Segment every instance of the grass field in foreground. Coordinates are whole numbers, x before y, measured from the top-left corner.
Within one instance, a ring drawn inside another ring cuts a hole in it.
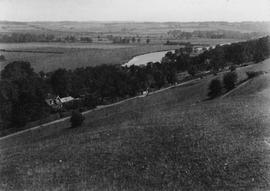
[[[85,122],[83,127],[76,129],[65,129],[60,132],[44,137],[34,133],[26,139],[15,137],[0,142],[1,153],[0,162],[0,189],[5,190],[141,190],[269,190],[269,146],[265,142],[270,135],[269,127],[270,123],[270,94],[266,93],[270,88],[266,82],[270,80],[269,74],[254,79],[241,88],[227,98],[196,102],[205,98],[206,88],[210,79],[206,79],[192,86],[171,89],[142,99],[136,99],[113,108],[107,108],[91,115]],[[254,65],[249,68],[263,68],[269,64],[268,61],[261,65]],[[259,87],[262,83],[266,85]]]

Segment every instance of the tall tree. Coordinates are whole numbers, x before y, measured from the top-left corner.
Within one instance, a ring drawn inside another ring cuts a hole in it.
[[[59,69],[55,71],[54,71],[51,76],[50,81],[52,88],[55,94],[56,94],[62,97],[67,96],[69,95],[71,87],[70,86],[70,75],[69,75],[67,70],[63,69]]]
[[[5,105],[5,107],[1,109],[1,115],[3,118],[14,126],[21,126],[25,125],[29,121],[36,120],[42,118],[48,114],[48,108],[44,102],[46,89],[45,83],[42,78],[38,77],[40,76],[34,72],[29,62],[13,62],[8,64],[1,73],[2,78],[1,85],[1,94],[0,96],[1,100]]]
[[[36,75],[34,72],[34,71],[29,62],[20,61],[16,61],[11,63],[10,63],[7,65],[5,67],[1,72],[1,78],[4,79],[8,79],[14,81],[18,80],[18,79],[31,77]]]

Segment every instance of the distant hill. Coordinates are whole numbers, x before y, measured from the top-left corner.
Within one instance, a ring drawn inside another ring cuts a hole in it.
[[[0,21],[0,33],[17,32],[35,32],[39,33],[50,32],[86,33],[114,33],[123,34],[121,33],[130,34],[160,34],[165,33],[171,30],[181,30],[185,31],[204,30],[228,30],[244,32],[255,32],[268,33],[270,28],[270,22],[161,22],[96,22],[92,21],[86,22],[66,21],[52,22],[22,22],[4,21]]]

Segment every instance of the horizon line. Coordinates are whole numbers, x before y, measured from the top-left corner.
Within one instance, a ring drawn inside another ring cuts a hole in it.
[[[123,20],[84,20],[32,20],[27,21],[11,20],[0,20],[0,22],[17,22],[21,23],[34,22],[93,22],[106,23],[110,22],[110,23],[114,22],[121,23],[207,23],[211,22],[216,23],[223,23],[221,22],[230,23],[246,23],[250,22],[256,23],[260,22],[261,23],[270,22],[270,20],[256,20],[258,21],[251,20],[233,21],[218,20],[214,20],[196,21],[146,21],[141,21]]]

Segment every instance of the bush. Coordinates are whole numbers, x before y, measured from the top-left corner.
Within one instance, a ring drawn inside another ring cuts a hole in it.
[[[95,97],[91,95],[87,95],[83,100],[84,102],[84,106],[88,107],[90,109],[97,107],[95,106],[98,105],[98,101],[96,97],[95,99]]]
[[[81,126],[81,125],[85,118],[79,111],[74,111],[73,110],[72,115],[70,119],[71,125],[72,127],[76,127]]]
[[[6,60],[4,56],[5,55],[0,55],[0,61],[5,61]]]
[[[72,100],[72,101],[64,103],[63,102],[63,107],[67,110],[75,110],[79,109],[82,105],[82,101],[80,100]]]
[[[234,88],[235,88],[235,87],[237,80],[237,74],[234,72],[228,72],[230,73],[226,73],[223,78],[224,87],[225,87],[227,91],[228,89],[228,91]]]
[[[250,79],[256,77],[264,73],[261,71],[247,71],[246,74],[249,80]]]
[[[195,66],[191,66],[188,70],[188,73],[192,76],[196,76],[194,75],[198,72],[196,67]]]
[[[235,71],[236,70],[236,66],[232,65],[229,67],[229,68],[231,72]]]
[[[221,94],[222,90],[222,86],[220,80],[216,78],[217,79],[214,79],[210,82],[209,87],[209,91],[208,95],[211,99],[212,98],[216,97]]]

